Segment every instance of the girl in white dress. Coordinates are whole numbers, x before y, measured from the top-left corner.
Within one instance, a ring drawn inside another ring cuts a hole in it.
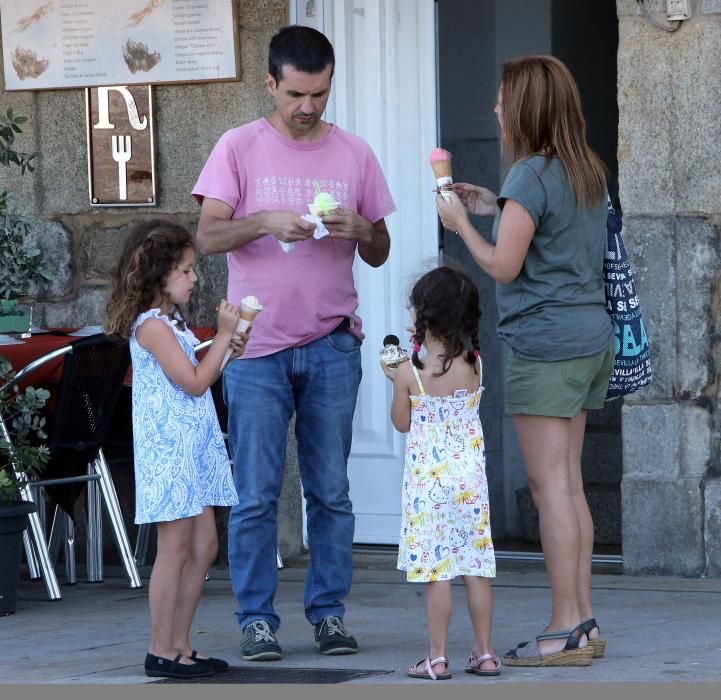
[[[483,676],[499,675],[501,663],[490,647],[492,600],[490,578],[495,576],[495,560],[491,536],[483,433],[479,415],[482,375],[477,336],[480,311],[476,286],[463,272],[442,266],[420,277],[409,298],[414,320],[413,334],[414,350],[411,362],[403,362],[394,370],[380,362],[385,374],[393,383],[392,422],[398,431],[407,433],[398,568],[407,572],[407,580],[427,583],[427,616],[430,646],[429,654],[408,669],[408,676],[441,681],[450,678],[447,643],[451,609],[451,580],[463,575],[475,638],[465,671]],[[428,350],[423,360],[418,356],[422,345]]]
[[[129,233],[115,269],[113,289],[107,310],[106,333],[129,338],[133,370],[133,424],[136,500],[136,523],[157,523],[157,553],[150,580],[149,591],[151,638],[145,665],[146,675],[182,678],[206,676],[229,668],[227,662],[193,651],[189,641],[190,628],[208,569],[217,555],[218,543],[213,506],[230,506],[238,503],[229,461],[209,388],[219,377],[225,352],[231,347],[235,358],[245,349],[246,334],[234,335],[240,313],[224,299],[218,307],[217,333],[203,360],[197,361],[193,348],[199,342],[188,328],[178,307],[188,302],[196,282],[194,240],[184,228],[158,219],[140,224]]]

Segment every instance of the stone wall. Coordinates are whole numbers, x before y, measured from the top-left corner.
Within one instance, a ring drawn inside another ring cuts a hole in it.
[[[719,415],[716,409],[719,389],[719,312],[721,196],[721,143],[717,137],[721,112],[721,3],[716,0],[691,0],[692,17],[673,34],[652,26],[639,14],[636,0],[618,0],[619,32],[618,76],[620,197],[624,214],[626,242],[632,261],[650,343],[655,376],[652,385],[626,399],[623,411],[623,541],[625,570],[630,573],[659,573],[686,576],[721,575],[721,501]],[[646,3],[665,22],[665,0]]]
[[[267,48],[270,38],[288,19],[288,0],[235,0],[240,46],[241,81],[158,86],[153,89],[158,207],[149,208],[92,208],[89,204],[87,176],[85,95],[82,89],[29,92],[5,92],[0,74],[3,113],[10,106],[15,113],[29,117],[25,130],[15,144],[22,151],[39,153],[36,172],[21,177],[15,169],[0,168],[0,188],[10,190],[12,205],[38,221],[37,240],[55,276],[52,282],[38,293],[35,323],[50,326],[102,324],[109,290],[109,272],[131,222],[163,216],[195,231],[199,209],[189,194],[209,153],[219,136],[226,130],[269,113],[272,107],[263,79],[267,66]],[[198,257],[199,282],[187,312],[192,323],[213,326],[217,301],[224,295],[227,275],[224,255]],[[281,554],[297,553],[301,547],[300,498],[294,448],[291,444],[281,510],[280,536]],[[133,489],[127,469],[116,475],[120,492]],[[124,510],[132,523],[133,508],[130,500]]]

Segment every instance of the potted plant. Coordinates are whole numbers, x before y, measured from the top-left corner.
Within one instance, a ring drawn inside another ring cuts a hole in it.
[[[21,499],[20,488],[48,462],[48,450],[38,442],[46,437],[43,430],[45,422],[40,413],[49,395],[46,390],[33,388],[2,390],[14,375],[11,366],[4,357],[0,356],[0,473],[0,605],[0,616],[14,613],[22,547],[22,533],[27,524],[27,514],[35,510],[35,504]],[[18,306],[18,302],[29,294],[35,284],[51,277],[42,264],[39,250],[29,237],[32,230],[32,222],[8,209],[8,192],[0,190],[0,333],[29,331],[30,320]],[[27,119],[14,115],[10,108],[5,115],[0,113],[0,165],[20,168],[21,174],[33,170],[34,155],[16,151],[13,147],[15,135],[21,133],[20,125]]]
[[[42,263],[41,252],[30,236],[33,229],[33,223],[25,217],[14,212],[8,207],[8,191],[0,191],[0,333],[24,333],[29,331],[32,313],[31,306],[23,303],[37,283],[51,279],[51,275]],[[16,151],[13,147],[15,135],[23,132],[19,126],[26,121],[25,117],[13,115],[12,109],[8,109],[6,114],[0,114],[0,165],[20,168],[21,174],[34,169],[33,162],[36,155]]]

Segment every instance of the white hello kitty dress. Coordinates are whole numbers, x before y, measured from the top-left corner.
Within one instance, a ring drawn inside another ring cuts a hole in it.
[[[449,580],[462,575],[494,577],[496,569],[490,525],[487,481],[485,471],[485,453],[483,433],[479,413],[479,405],[483,387],[479,384],[477,391],[462,397],[435,397],[426,394],[415,366],[411,364],[419,389],[419,394],[411,396],[411,421],[406,443],[401,527],[397,568],[406,571],[408,580],[419,582]]]

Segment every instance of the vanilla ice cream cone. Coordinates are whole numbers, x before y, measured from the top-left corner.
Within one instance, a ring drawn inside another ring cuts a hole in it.
[[[249,328],[257,314],[264,308],[255,296],[251,295],[241,298],[240,309],[240,317],[236,326],[236,334],[244,332]],[[221,372],[227,363],[233,350],[230,347],[226,352],[221,367]]]
[[[244,332],[249,328],[256,315],[263,309],[263,305],[260,304],[256,297],[252,296],[248,296],[241,300],[240,309],[240,318],[236,328],[236,332]]]

